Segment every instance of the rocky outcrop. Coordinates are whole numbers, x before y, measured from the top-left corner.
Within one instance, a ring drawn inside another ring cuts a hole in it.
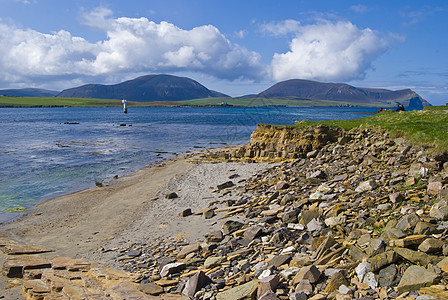
[[[256,129],[251,135],[251,140],[249,144],[228,152],[228,157],[237,159],[246,158],[258,161],[269,160],[280,161],[286,159],[293,159],[301,157],[312,157],[316,152],[312,152],[317,150],[329,143],[333,143],[338,141],[343,142],[345,134],[342,129],[325,126],[322,125],[301,130],[294,127],[270,125],[266,124],[258,124]]]

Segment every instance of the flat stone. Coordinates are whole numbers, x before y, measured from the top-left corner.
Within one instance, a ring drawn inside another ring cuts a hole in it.
[[[189,254],[192,253],[197,252],[200,250],[200,246],[198,243],[194,243],[183,247],[179,253],[177,255],[178,258],[183,258]]]
[[[394,204],[400,203],[405,200],[405,198],[403,194],[399,192],[395,192],[397,193],[390,194],[389,197],[390,201]]]
[[[375,272],[383,267],[391,264],[397,261],[398,257],[397,253],[392,250],[388,250],[390,251],[387,251],[369,258],[368,257],[368,261],[371,265],[371,272]]]
[[[188,208],[184,210],[179,213],[180,218],[181,217],[185,217],[189,216],[193,214],[191,208]]]
[[[417,223],[414,229],[414,234],[417,235],[429,235],[438,232],[437,227],[435,224],[433,224],[426,222],[421,221]]]
[[[427,188],[427,192],[428,194],[433,196],[438,195],[440,191],[441,191],[443,186],[442,182],[432,182],[428,184]]]
[[[186,268],[186,264],[184,263],[167,263],[162,269],[160,273],[160,276],[163,277],[167,276],[167,275],[179,272],[185,269]]]
[[[308,298],[308,296],[304,293],[306,292],[298,291],[300,292],[295,292],[289,295],[289,300],[307,300]]]
[[[280,267],[278,266],[285,264],[291,260],[291,255],[285,254],[283,255],[277,255],[272,258],[268,261],[267,260],[268,266]]]
[[[242,228],[244,224],[240,222],[230,220],[223,223],[222,228],[223,233],[227,235],[232,233]]]
[[[3,265],[3,269],[7,277],[12,278],[22,278],[24,270],[29,269],[38,269],[51,268],[51,263],[49,260],[33,255],[19,255],[21,256],[8,257],[5,261]]]
[[[363,263],[359,263],[355,270],[356,273],[359,281],[362,282],[365,275],[366,274],[371,270],[371,264],[368,262],[361,262]]]
[[[429,264],[435,264],[439,263],[442,259],[441,257],[429,255],[428,254],[412,250],[411,249],[395,247],[394,250],[398,255],[411,262],[415,264],[419,264],[423,266],[427,266]]]
[[[47,283],[46,283],[40,279],[35,279],[31,280],[26,280],[24,283],[24,288],[27,293],[29,291],[27,290],[31,290],[35,293],[42,294],[46,293],[50,293],[51,290]]]
[[[370,241],[369,245],[366,250],[366,251],[369,256],[373,256],[381,253],[385,251],[385,246],[386,246],[383,240],[379,239],[374,239]]]
[[[376,279],[375,274],[372,272],[367,272],[363,279],[363,283],[367,284],[372,289],[376,289],[378,285],[378,283]]]
[[[233,187],[235,184],[231,181],[227,181],[227,182],[217,185],[218,190],[221,190],[226,188]]]
[[[160,286],[154,283],[150,282],[151,283],[141,284],[137,287],[140,291],[146,294],[153,295],[158,295],[164,292],[163,287]]]
[[[408,236],[402,239],[393,239],[389,241],[389,246],[394,247],[408,247],[418,245],[422,243],[428,237],[425,235],[410,235],[412,236]]]
[[[17,255],[32,254],[36,254],[52,252],[53,250],[48,249],[35,246],[24,245],[20,244],[11,244],[0,247],[0,250],[6,254],[11,255]]]
[[[423,268],[419,266],[412,265],[406,270],[401,279],[397,287],[398,293],[399,294],[410,291],[418,290],[422,287],[426,287],[438,283],[439,279],[438,275]]]
[[[258,282],[257,280],[253,280],[251,281],[246,283],[232,288],[222,292],[220,292],[216,295],[216,299],[219,300],[230,300],[251,299],[255,299],[256,294],[258,286]]]
[[[212,268],[221,265],[226,259],[225,257],[221,256],[216,257],[210,256],[212,257],[209,257],[205,260],[204,265],[205,268]]]

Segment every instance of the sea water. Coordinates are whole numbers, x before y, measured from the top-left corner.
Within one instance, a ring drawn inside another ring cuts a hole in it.
[[[374,112],[375,108],[341,108],[331,107],[307,108],[273,107],[130,107],[127,114],[123,113],[122,108],[0,108],[0,223],[10,220],[18,215],[9,210],[25,210],[47,199],[93,186],[98,182],[108,182],[115,176],[122,176],[178,153],[200,149],[245,143],[249,141],[251,132],[255,129],[257,123],[282,124],[293,124],[297,120],[305,120],[351,119],[362,117],[364,112]]]

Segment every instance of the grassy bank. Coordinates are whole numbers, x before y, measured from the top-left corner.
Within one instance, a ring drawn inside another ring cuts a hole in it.
[[[354,128],[375,128],[384,130],[389,132],[394,136],[403,136],[413,144],[430,146],[435,152],[448,152],[448,106],[441,106],[439,107],[428,107],[421,111],[414,111],[397,113],[390,110],[372,116],[350,120],[307,121],[302,121],[298,122],[293,126],[299,129],[320,124],[331,126],[340,127],[346,130],[350,130]]]

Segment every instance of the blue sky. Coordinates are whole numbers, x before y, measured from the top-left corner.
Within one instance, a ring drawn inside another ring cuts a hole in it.
[[[378,87],[392,89],[411,88],[433,104],[448,103],[448,41],[446,31],[448,27],[448,2],[444,0],[432,1],[348,0],[332,1],[285,1],[247,0],[243,1],[189,0],[114,1],[104,0],[53,1],[49,0],[0,0],[0,88],[37,87],[58,90],[88,83],[116,83],[142,75],[165,73],[193,78],[209,88],[235,96],[260,92],[277,82],[293,78],[298,78],[330,82],[343,82],[362,87]]]

